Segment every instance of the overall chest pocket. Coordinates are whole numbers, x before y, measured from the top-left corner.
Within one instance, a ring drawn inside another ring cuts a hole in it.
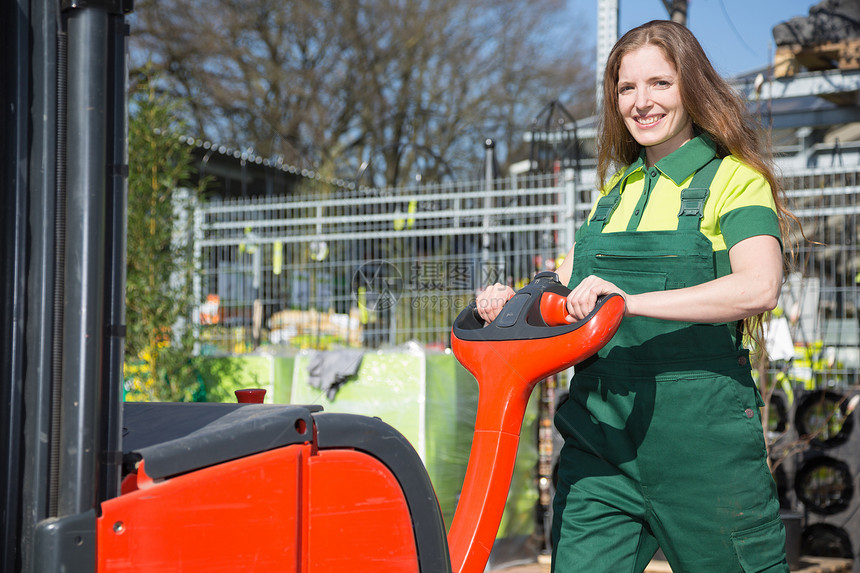
[[[713,257],[704,255],[680,255],[668,253],[644,253],[597,253],[594,258],[594,274],[611,281],[606,275],[612,274],[625,282],[633,294],[658,290],[671,290],[699,284],[715,278]],[[616,282],[622,289],[627,290]]]
[[[593,270],[593,274],[599,277],[611,282],[629,294],[640,294],[646,292],[659,291],[666,290],[669,283],[668,273],[657,270],[652,271],[640,270],[630,270],[622,268],[615,264],[607,267],[603,267],[598,263]]]

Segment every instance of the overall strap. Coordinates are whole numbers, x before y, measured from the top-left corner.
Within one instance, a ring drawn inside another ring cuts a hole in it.
[[[599,199],[589,224],[601,223],[601,230],[607,223],[611,215],[617,206],[620,200],[620,181],[608,194]]]
[[[589,221],[589,225],[593,223],[601,223],[600,230],[607,224],[612,214],[620,201],[620,193],[622,185],[630,173],[634,170],[631,165],[622,175],[608,194],[599,199],[592,216]]]
[[[709,188],[717,172],[722,160],[716,157],[696,172],[689,186],[680,193],[681,204],[678,216],[678,230],[700,230],[701,220],[704,216],[703,209],[709,194]]]

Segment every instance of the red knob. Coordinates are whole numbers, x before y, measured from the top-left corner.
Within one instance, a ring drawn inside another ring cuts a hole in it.
[[[235,394],[239,403],[263,403],[267,389],[240,389],[234,391]]]
[[[545,292],[541,295],[540,308],[541,316],[548,326],[561,326],[571,324],[565,319],[569,314],[567,308],[567,298],[559,294],[551,292]]]

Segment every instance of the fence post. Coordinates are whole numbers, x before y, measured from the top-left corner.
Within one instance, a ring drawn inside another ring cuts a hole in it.
[[[481,267],[479,281],[484,277],[488,275],[489,261],[490,233],[489,231],[491,222],[490,215],[490,210],[492,206],[492,194],[494,183],[494,152],[495,142],[489,138],[485,140],[485,160],[484,167],[485,189],[486,193],[483,200],[483,208],[484,212],[482,220],[482,224],[483,232],[482,236]]]

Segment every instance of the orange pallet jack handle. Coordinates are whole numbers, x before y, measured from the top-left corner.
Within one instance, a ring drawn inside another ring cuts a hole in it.
[[[462,365],[474,375],[479,385],[479,397],[473,441],[462,491],[448,536],[452,567],[455,573],[480,573],[484,571],[500,524],[512,478],[524,413],[533,388],[540,380],[566,369],[593,355],[610,340],[617,330],[624,312],[624,299],[616,294],[603,297],[592,312],[580,322],[567,323],[566,296],[570,291],[558,282],[556,273],[542,272],[528,285],[516,293],[493,322],[485,326],[472,305],[459,314],[452,329],[452,350]]]

